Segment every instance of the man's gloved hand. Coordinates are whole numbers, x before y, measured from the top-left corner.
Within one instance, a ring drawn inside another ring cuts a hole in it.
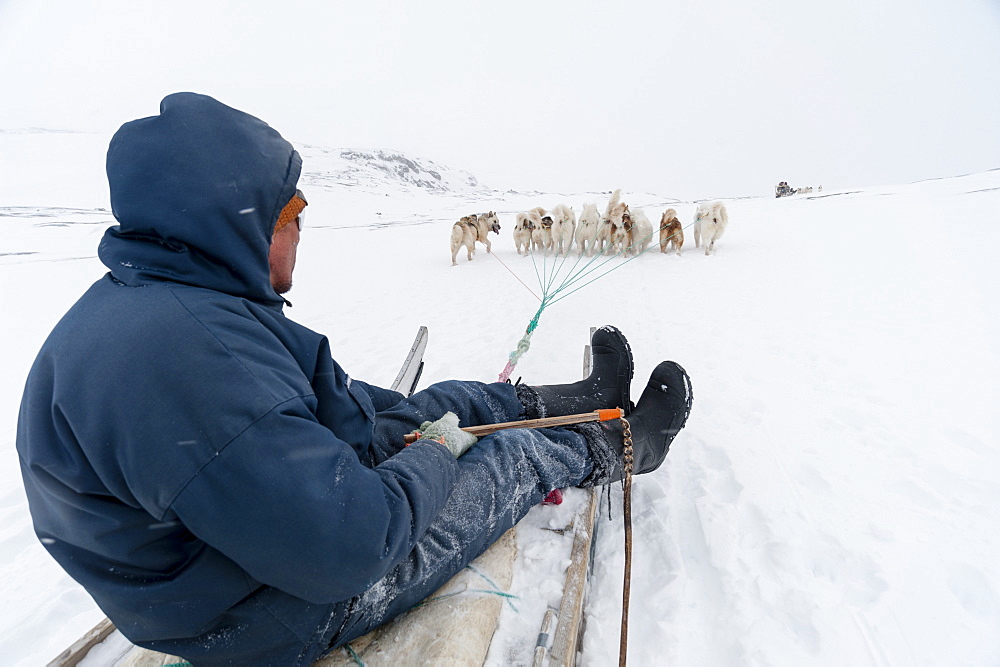
[[[457,459],[478,441],[477,437],[460,429],[458,416],[450,411],[436,421],[432,422],[428,421],[421,424],[417,432],[420,440],[429,439],[445,445]]]

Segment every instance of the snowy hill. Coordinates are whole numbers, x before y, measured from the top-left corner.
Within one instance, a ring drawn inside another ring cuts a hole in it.
[[[996,411],[1000,370],[1000,268],[992,255],[1000,240],[1000,171],[893,186],[861,187],[794,197],[726,200],[731,224],[712,257],[695,250],[689,226],[682,258],[651,251],[627,263],[619,258],[557,260],[517,256],[511,234],[513,212],[537,205],[604,203],[609,193],[519,193],[488,189],[464,172],[388,152],[302,147],[309,206],[288,316],[329,336],[334,355],[352,375],[384,385],[392,380],[418,324],[431,326],[422,386],[451,377],[493,381],[536,310],[541,279],[588,266],[596,280],[543,313],[530,348],[513,375],[533,384],[575,380],[589,326],[614,323],[629,337],[636,359],[636,395],[656,362],[668,357],[684,364],[694,381],[694,411],[660,471],[635,479],[635,540],[630,649],[632,664],[766,665],[998,664],[1000,658],[1000,456]],[[96,258],[97,243],[111,219],[103,175],[104,138],[98,135],[0,132],[0,277],[0,341],[9,352],[0,388],[0,527],[0,663],[37,666],[51,659],[103,616],[86,594],[54,565],[33,535],[13,445],[20,390],[34,354],[55,322],[104,269]],[[584,665],[615,661],[622,566],[620,512],[615,492],[615,522],[601,525],[583,649]],[[528,616],[554,602],[555,588],[541,538],[518,557],[514,590],[523,596],[518,616],[499,632],[490,664],[527,663],[536,637],[520,630],[539,626]],[[490,257],[481,246],[473,261],[450,266],[449,227],[461,214],[499,210],[502,228]],[[655,221],[668,204],[688,227],[697,203],[608,183]],[[533,526],[563,527],[558,510],[542,507],[532,513]]]
[[[308,173],[303,185],[354,187],[384,195],[387,188],[404,192],[419,188],[440,194],[485,191],[473,175],[467,172],[449,168],[424,159],[410,157],[397,152],[379,150],[339,149],[334,150],[303,144],[300,149]]]

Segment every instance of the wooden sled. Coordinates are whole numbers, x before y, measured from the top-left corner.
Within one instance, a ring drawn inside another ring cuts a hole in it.
[[[485,663],[503,606],[516,604],[516,595],[511,594],[517,547],[516,526],[420,605],[314,663],[314,667],[380,666],[410,664],[479,666]],[[589,489],[584,493],[574,493],[573,520],[563,533],[565,552],[559,558],[568,560],[560,608],[546,610],[536,623],[539,629],[533,654],[533,667],[575,665],[584,626],[583,620],[587,583],[589,579],[599,497],[597,489]],[[102,665],[126,667],[157,667],[187,664],[185,659],[139,648],[129,643],[108,619],[104,620],[49,663],[47,667],[73,667],[93,652],[100,651]],[[427,330],[422,326],[393,388],[400,385],[402,393],[412,393],[419,378],[419,370],[413,370],[416,362],[422,370],[422,354],[427,341]],[[584,349],[583,377],[590,375],[591,353],[589,344]],[[493,657],[490,663],[504,663],[503,657]],[[535,507],[530,512],[546,511],[545,507]]]

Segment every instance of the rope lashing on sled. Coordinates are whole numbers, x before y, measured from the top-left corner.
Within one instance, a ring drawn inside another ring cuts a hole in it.
[[[411,609],[416,609],[435,602],[445,600],[460,595],[470,593],[477,593],[497,596],[505,600],[506,602],[515,613],[519,613],[517,607],[513,604],[512,600],[520,600],[519,596],[502,590],[493,580],[482,571],[470,563],[464,567],[476,574],[484,580],[491,586],[491,589],[471,589],[467,588],[438,596],[433,598],[429,598],[415,605]]]
[[[519,596],[501,591],[485,589],[462,589],[464,590],[454,592],[431,598],[425,600],[410,609],[415,609],[436,602],[448,599],[460,595],[471,593],[476,593],[494,595],[506,599],[516,613],[517,610],[510,601],[519,599]]]
[[[501,598],[515,613],[519,613],[518,608],[512,602],[516,600],[521,600],[519,596],[502,590],[487,574],[470,563],[464,567],[476,574],[489,585],[492,589],[472,589],[466,588],[424,600],[410,608],[410,611],[441,601],[465,594],[474,594],[493,595]],[[349,642],[341,647],[346,650],[351,658],[358,667],[365,667],[365,663]]]
[[[358,654],[354,650],[348,642],[344,647],[348,652],[350,656],[358,667],[365,667],[365,664]]]

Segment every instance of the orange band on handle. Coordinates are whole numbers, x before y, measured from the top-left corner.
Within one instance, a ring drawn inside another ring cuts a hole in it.
[[[607,421],[621,418],[625,412],[620,408],[614,408],[612,409],[600,409],[596,411],[599,415],[599,421]]]

